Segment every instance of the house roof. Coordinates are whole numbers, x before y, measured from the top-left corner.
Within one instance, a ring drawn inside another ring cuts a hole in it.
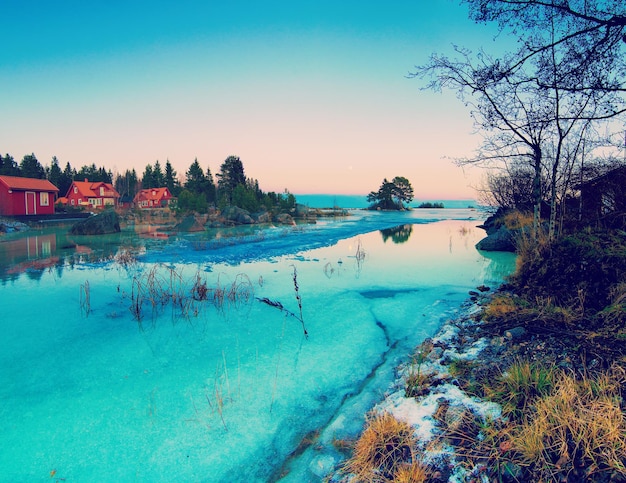
[[[35,191],[58,192],[58,188],[49,181],[44,179],[40,179],[9,176],[0,176],[0,183],[4,184],[8,188],[14,190],[19,190],[23,191],[30,190]]]
[[[148,200],[159,201],[165,198],[166,199],[171,198],[171,195],[166,187],[159,188],[153,188],[143,189],[139,191],[135,197],[135,201],[144,200]]]
[[[68,191],[68,194],[72,189],[73,186],[77,187],[80,194],[85,197],[97,198],[102,196],[99,193],[99,187],[104,186],[107,192],[104,196],[111,197],[119,197],[119,195],[115,189],[110,183],[100,182],[78,181],[73,181],[72,185]]]

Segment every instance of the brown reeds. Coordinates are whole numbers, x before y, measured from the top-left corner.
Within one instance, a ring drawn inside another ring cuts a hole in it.
[[[352,456],[345,462],[343,470],[354,475],[353,481],[367,483],[375,483],[391,481],[426,481],[421,479],[413,480],[407,479],[411,474],[419,478],[426,472],[425,468],[415,461],[415,452],[417,441],[414,432],[410,425],[397,419],[388,412],[369,414],[365,429],[355,444]],[[397,480],[398,474],[403,479]]]
[[[137,264],[137,259],[134,253],[130,249],[126,248],[120,248],[114,257],[114,261],[119,265],[125,268],[129,268]]]
[[[157,315],[165,306],[170,306],[179,311],[174,315],[188,318],[192,315],[197,316],[199,312],[199,303],[210,302],[219,310],[223,310],[227,301],[232,307],[247,303],[253,298],[254,286],[246,274],[238,274],[230,284],[222,285],[219,275],[215,287],[210,287],[206,278],[199,271],[195,274],[190,285],[186,283],[183,275],[174,268],[158,264],[146,272],[135,274],[132,279],[130,299],[131,303],[129,309],[134,319],[140,322],[144,317],[144,307],[151,307],[153,316]]]
[[[555,479],[570,477],[582,481],[601,473],[613,475],[613,479],[626,479],[626,420],[621,403],[621,386],[624,381],[623,371],[605,373],[595,377],[582,376],[579,380],[572,375],[561,373],[552,393],[536,400],[531,411],[527,411],[519,424],[510,430],[510,441],[521,466],[531,467],[536,478]]]

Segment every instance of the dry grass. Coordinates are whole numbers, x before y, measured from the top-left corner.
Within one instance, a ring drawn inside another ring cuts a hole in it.
[[[494,401],[502,406],[503,415],[519,420],[528,410],[530,406],[536,399],[551,393],[557,382],[557,373],[555,369],[532,362],[524,361],[516,361],[489,387],[485,388],[484,392],[490,400]]]
[[[516,272],[521,272],[525,266],[534,263],[538,260],[545,258],[545,254],[550,248],[550,240],[546,229],[540,227],[535,231],[530,228],[525,230],[521,230],[515,240],[517,257],[516,262]]]
[[[413,462],[413,463],[400,466],[395,475],[393,481],[400,483],[422,483],[428,481],[429,475],[428,467],[418,462]]]
[[[139,271],[133,276],[130,296],[131,304],[129,308],[132,315],[139,323],[144,317],[144,310],[146,306],[152,307],[152,317],[156,316],[163,308],[169,305],[174,309],[173,316],[188,318],[192,315],[197,316],[201,302],[211,302],[218,311],[224,310],[226,304],[230,307],[239,307],[250,302],[254,297],[254,287],[248,276],[244,274],[237,274],[231,283],[222,284],[219,274],[214,288],[209,285],[205,276],[198,271],[190,281],[186,280],[182,273],[171,267],[161,264],[157,264],[144,273]]]
[[[534,216],[532,212],[511,211],[503,217],[503,222],[506,228],[513,230],[518,230],[523,228],[532,227],[534,219]]]
[[[121,266],[125,268],[134,267],[137,263],[137,259],[135,255],[131,249],[127,248],[120,248],[114,257],[114,261]]]
[[[497,295],[492,298],[488,305],[485,306],[482,315],[485,320],[491,320],[495,318],[500,318],[507,317],[519,311],[519,302],[510,296],[505,294],[501,295]]]
[[[624,380],[623,372],[615,371],[592,378],[587,377],[577,380],[571,375],[561,374],[552,393],[536,400],[531,411],[527,411],[522,423],[511,430],[510,440],[521,465],[531,468],[535,477],[553,480],[565,477],[588,478],[600,472],[609,473],[622,480],[626,477],[626,419],[620,404],[620,387]]]
[[[403,478],[419,475],[418,465],[415,461],[416,438],[413,429],[407,423],[399,421],[392,415],[386,412],[369,417],[365,429],[355,444],[352,457],[345,463],[344,469],[355,476],[354,482],[375,483],[395,481],[396,476],[401,473]],[[425,481],[418,479],[414,480],[406,479],[399,481]]]

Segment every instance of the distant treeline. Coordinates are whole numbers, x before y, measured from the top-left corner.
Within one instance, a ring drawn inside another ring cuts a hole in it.
[[[439,202],[423,202],[416,208],[418,208],[433,209],[431,208],[441,209],[445,208],[443,203]]]
[[[185,173],[184,180],[180,179],[168,159],[163,168],[158,160],[153,165],[149,164],[145,167],[143,174],[140,178],[135,169],[128,169],[123,173],[114,174],[109,170],[95,165],[85,166],[76,171],[68,161],[62,171],[58,158],[54,155],[49,166],[43,167],[34,154],[25,155],[19,165],[9,153],[0,157],[0,175],[16,176],[41,179],[47,179],[59,189],[59,196],[64,196],[74,180],[81,181],[104,182],[112,184],[122,197],[132,199],[141,189],[161,187],[167,187],[172,194],[178,198],[177,206],[180,211],[196,211],[204,214],[211,206],[221,208],[228,205],[234,205],[252,212],[263,210],[274,212],[286,212],[295,208],[296,198],[286,190],[282,193],[264,192],[259,188],[258,180],[245,177],[244,166],[238,156],[229,156],[221,165],[215,181],[209,167],[204,171],[196,158]]]

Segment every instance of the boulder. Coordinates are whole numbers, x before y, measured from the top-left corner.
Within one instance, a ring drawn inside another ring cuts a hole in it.
[[[266,211],[261,211],[263,212],[258,212],[251,215],[252,217],[255,221],[257,223],[263,224],[267,224],[271,223],[272,219],[271,215],[270,213]]]
[[[73,225],[70,231],[71,234],[78,235],[97,235],[115,233],[121,232],[118,214],[112,210],[108,210],[80,221]]]
[[[276,216],[276,221],[281,224],[288,225],[295,225],[295,222],[292,216],[286,213],[282,213]]]
[[[204,231],[204,225],[198,221],[194,215],[189,215],[184,218],[179,223],[175,225],[174,230],[181,232],[195,232]]]
[[[295,212],[294,216],[297,218],[304,218],[308,217],[309,213],[309,207],[303,204],[297,203],[295,206]]]
[[[515,252],[516,250],[514,233],[504,226],[500,226],[498,229],[489,233],[487,237],[482,239],[476,245],[477,250],[489,251],[500,251]]]
[[[251,217],[249,212],[243,209],[236,206],[226,206],[222,211],[221,216],[226,220],[235,224],[254,224],[254,220]]]
[[[0,234],[5,233],[9,233],[27,230],[30,228],[27,224],[16,221],[6,220],[2,219],[4,220],[0,220]]]

